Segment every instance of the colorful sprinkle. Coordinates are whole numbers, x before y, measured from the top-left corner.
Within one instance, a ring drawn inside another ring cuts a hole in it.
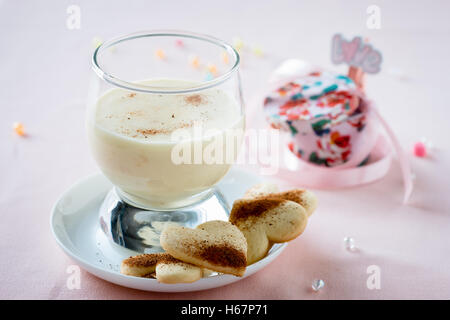
[[[227,52],[225,51],[224,50],[221,54],[221,60],[222,60],[224,64],[228,64],[229,62],[229,57]]]
[[[212,74],[216,74],[217,72],[217,68],[215,64],[209,63],[207,66],[208,71]]]
[[[192,67],[197,68],[200,66],[200,61],[198,57],[199,56],[191,55],[189,58],[189,63]]]
[[[93,48],[96,49],[103,43],[103,40],[102,39],[98,37],[95,37],[93,38],[91,43]]]
[[[234,37],[233,40],[233,46],[236,50],[240,51],[244,46],[244,43],[241,38],[237,37]]]
[[[184,47],[184,43],[183,40],[179,39],[178,38],[175,42],[175,45],[178,47]]]
[[[427,155],[427,151],[425,143],[424,143],[420,141],[414,144],[413,152],[415,156],[420,157],[424,157]]]
[[[207,72],[204,79],[205,81],[209,81],[213,79],[214,79],[214,75],[210,72]]]
[[[155,52],[155,56],[159,59],[165,59],[166,56],[164,51],[161,49],[157,49]]]
[[[258,57],[262,57],[264,54],[263,50],[258,46],[254,46],[256,47],[253,47],[252,51],[254,55]]]
[[[25,136],[25,132],[23,124],[19,122],[16,122],[13,124],[13,128],[16,134],[20,136]]]

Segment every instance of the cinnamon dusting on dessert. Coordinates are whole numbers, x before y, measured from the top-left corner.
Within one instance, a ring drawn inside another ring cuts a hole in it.
[[[207,102],[205,97],[202,95],[198,94],[194,94],[194,95],[185,96],[184,99],[186,103],[191,105],[198,106]]]
[[[253,199],[250,201],[247,200],[236,202],[235,203],[230,214],[229,221],[234,224],[239,220],[243,219],[247,219],[249,217],[256,217],[260,216],[265,212],[276,207],[287,200],[280,198],[269,198],[263,197],[261,198]]]
[[[241,219],[245,219],[251,216],[259,216],[267,210],[271,209],[286,201],[291,201],[296,203],[302,206],[306,206],[305,200],[301,195],[306,191],[302,190],[293,190],[284,192],[277,193],[273,193],[261,196],[258,196],[250,201],[245,201],[236,203],[232,210],[230,214],[230,222],[234,223]]]
[[[306,205],[305,200],[302,196],[302,194],[306,191],[304,190],[300,190],[296,189],[298,190],[292,190],[278,193],[268,194],[267,195],[262,197],[258,197],[258,199],[260,198],[269,199],[267,198],[274,199],[282,199],[292,201],[304,206]]]
[[[221,245],[213,245],[202,248],[201,249],[198,254],[201,258],[215,265],[226,267],[237,267],[235,268],[243,267],[245,268],[247,264],[246,255],[241,251],[237,250],[237,249],[225,244]]]
[[[124,260],[122,263],[130,267],[149,267],[157,265],[159,263],[171,264],[174,263],[178,263],[183,262],[173,257],[167,253],[154,253],[150,254],[143,254],[136,256],[130,257]]]
[[[177,129],[180,129],[192,127],[194,124],[192,121],[188,123],[184,122],[179,124],[169,129],[165,128],[155,129],[137,129],[136,132],[142,135],[146,138],[149,136],[160,134],[168,134],[172,132]],[[136,135],[132,137],[137,137],[137,135]],[[164,125],[164,123],[161,124]]]
[[[134,116],[144,116],[144,112],[142,110],[138,110],[136,111],[131,111],[127,113],[128,118],[129,117]]]
[[[137,129],[136,131],[141,134],[145,136],[152,135],[161,134],[165,134],[169,132],[167,129]]]
[[[154,265],[158,262],[158,255],[156,254],[141,254],[143,255],[133,256],[135,257],[130,257],[124,260],[123,263],[131,267],[150,267]]]
[[[169,254],[167,253],[164,253],[160,254],[160,259],[159,257],[158,263],[173,264],[182,262],[184,262],[180,260],[175,258]]]
[[[136,96],[136,93],[129,93],[131,94],[127,94],[127,98],[128,97],[132,98]]]

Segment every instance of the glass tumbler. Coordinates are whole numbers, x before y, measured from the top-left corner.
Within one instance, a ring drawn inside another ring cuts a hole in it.
[[[117,244],[141,252],[156,252],[162,250],[159,244],[159,235],[166,224],[173,223],[193,227],[208,220],[227,219],[229,208],[224,198],[214,186],[224,177],[236,159],[242,140],[244,128],[243,102],[239,74],[239,55],[229,44],[210,36],[181,31],[162,30],[133,33],[104,42],[93,52],[93,76],[89,88],[86,125],[91,152],[102,172],[114,186],[107,195],[100,210],[100,225],[105,234]]]

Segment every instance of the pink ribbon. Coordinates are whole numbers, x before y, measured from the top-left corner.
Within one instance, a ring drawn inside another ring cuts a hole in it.
[[[407,157],[396,136],[393,131],[388,124],[381,115],[375,106],[373,109],[374,115],[382,125],[387,133],[394,148],[396,152],[400,167],[402,172],[404,187],[404,194],[403,203],[406,204],[411,196],[413,189],[412,173],[410,165]]]
[[[291,170],[284,167],[280,167],[278,172],[277,177],[295,184],[301,185],[305,187],[323,189],[332,189],[364,185],[380,179],[388,172],[391,162],[391,152],[390,147],[385,137],[380,134],[375,145],[372,150],[371,156],[372,158],[370,163],[359,167],[339,168],[339,166],[330,168],[312,165],[300,160],[297,162],[301,162],[296,170]]]

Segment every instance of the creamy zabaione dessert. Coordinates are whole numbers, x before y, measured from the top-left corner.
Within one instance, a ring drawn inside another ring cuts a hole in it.
[[[108,91],[97,100],[96,104],[92,106],[87,121],[88,136],[92,151],[102,171],[118,189],[124,198],[143,206],[159,209],[169,209],[183,206],[195,202],[195,196],[209,189],[225,175],[236,158],[242,139],[244,120],[238,104],[231,96],[221,89],[213,88],[186,94],[151,94],[135,92],[116,88]],[[145,85],[163,87],[180,88],[193,85],[193,83],[177,80],[151,80],[139,83]]]

